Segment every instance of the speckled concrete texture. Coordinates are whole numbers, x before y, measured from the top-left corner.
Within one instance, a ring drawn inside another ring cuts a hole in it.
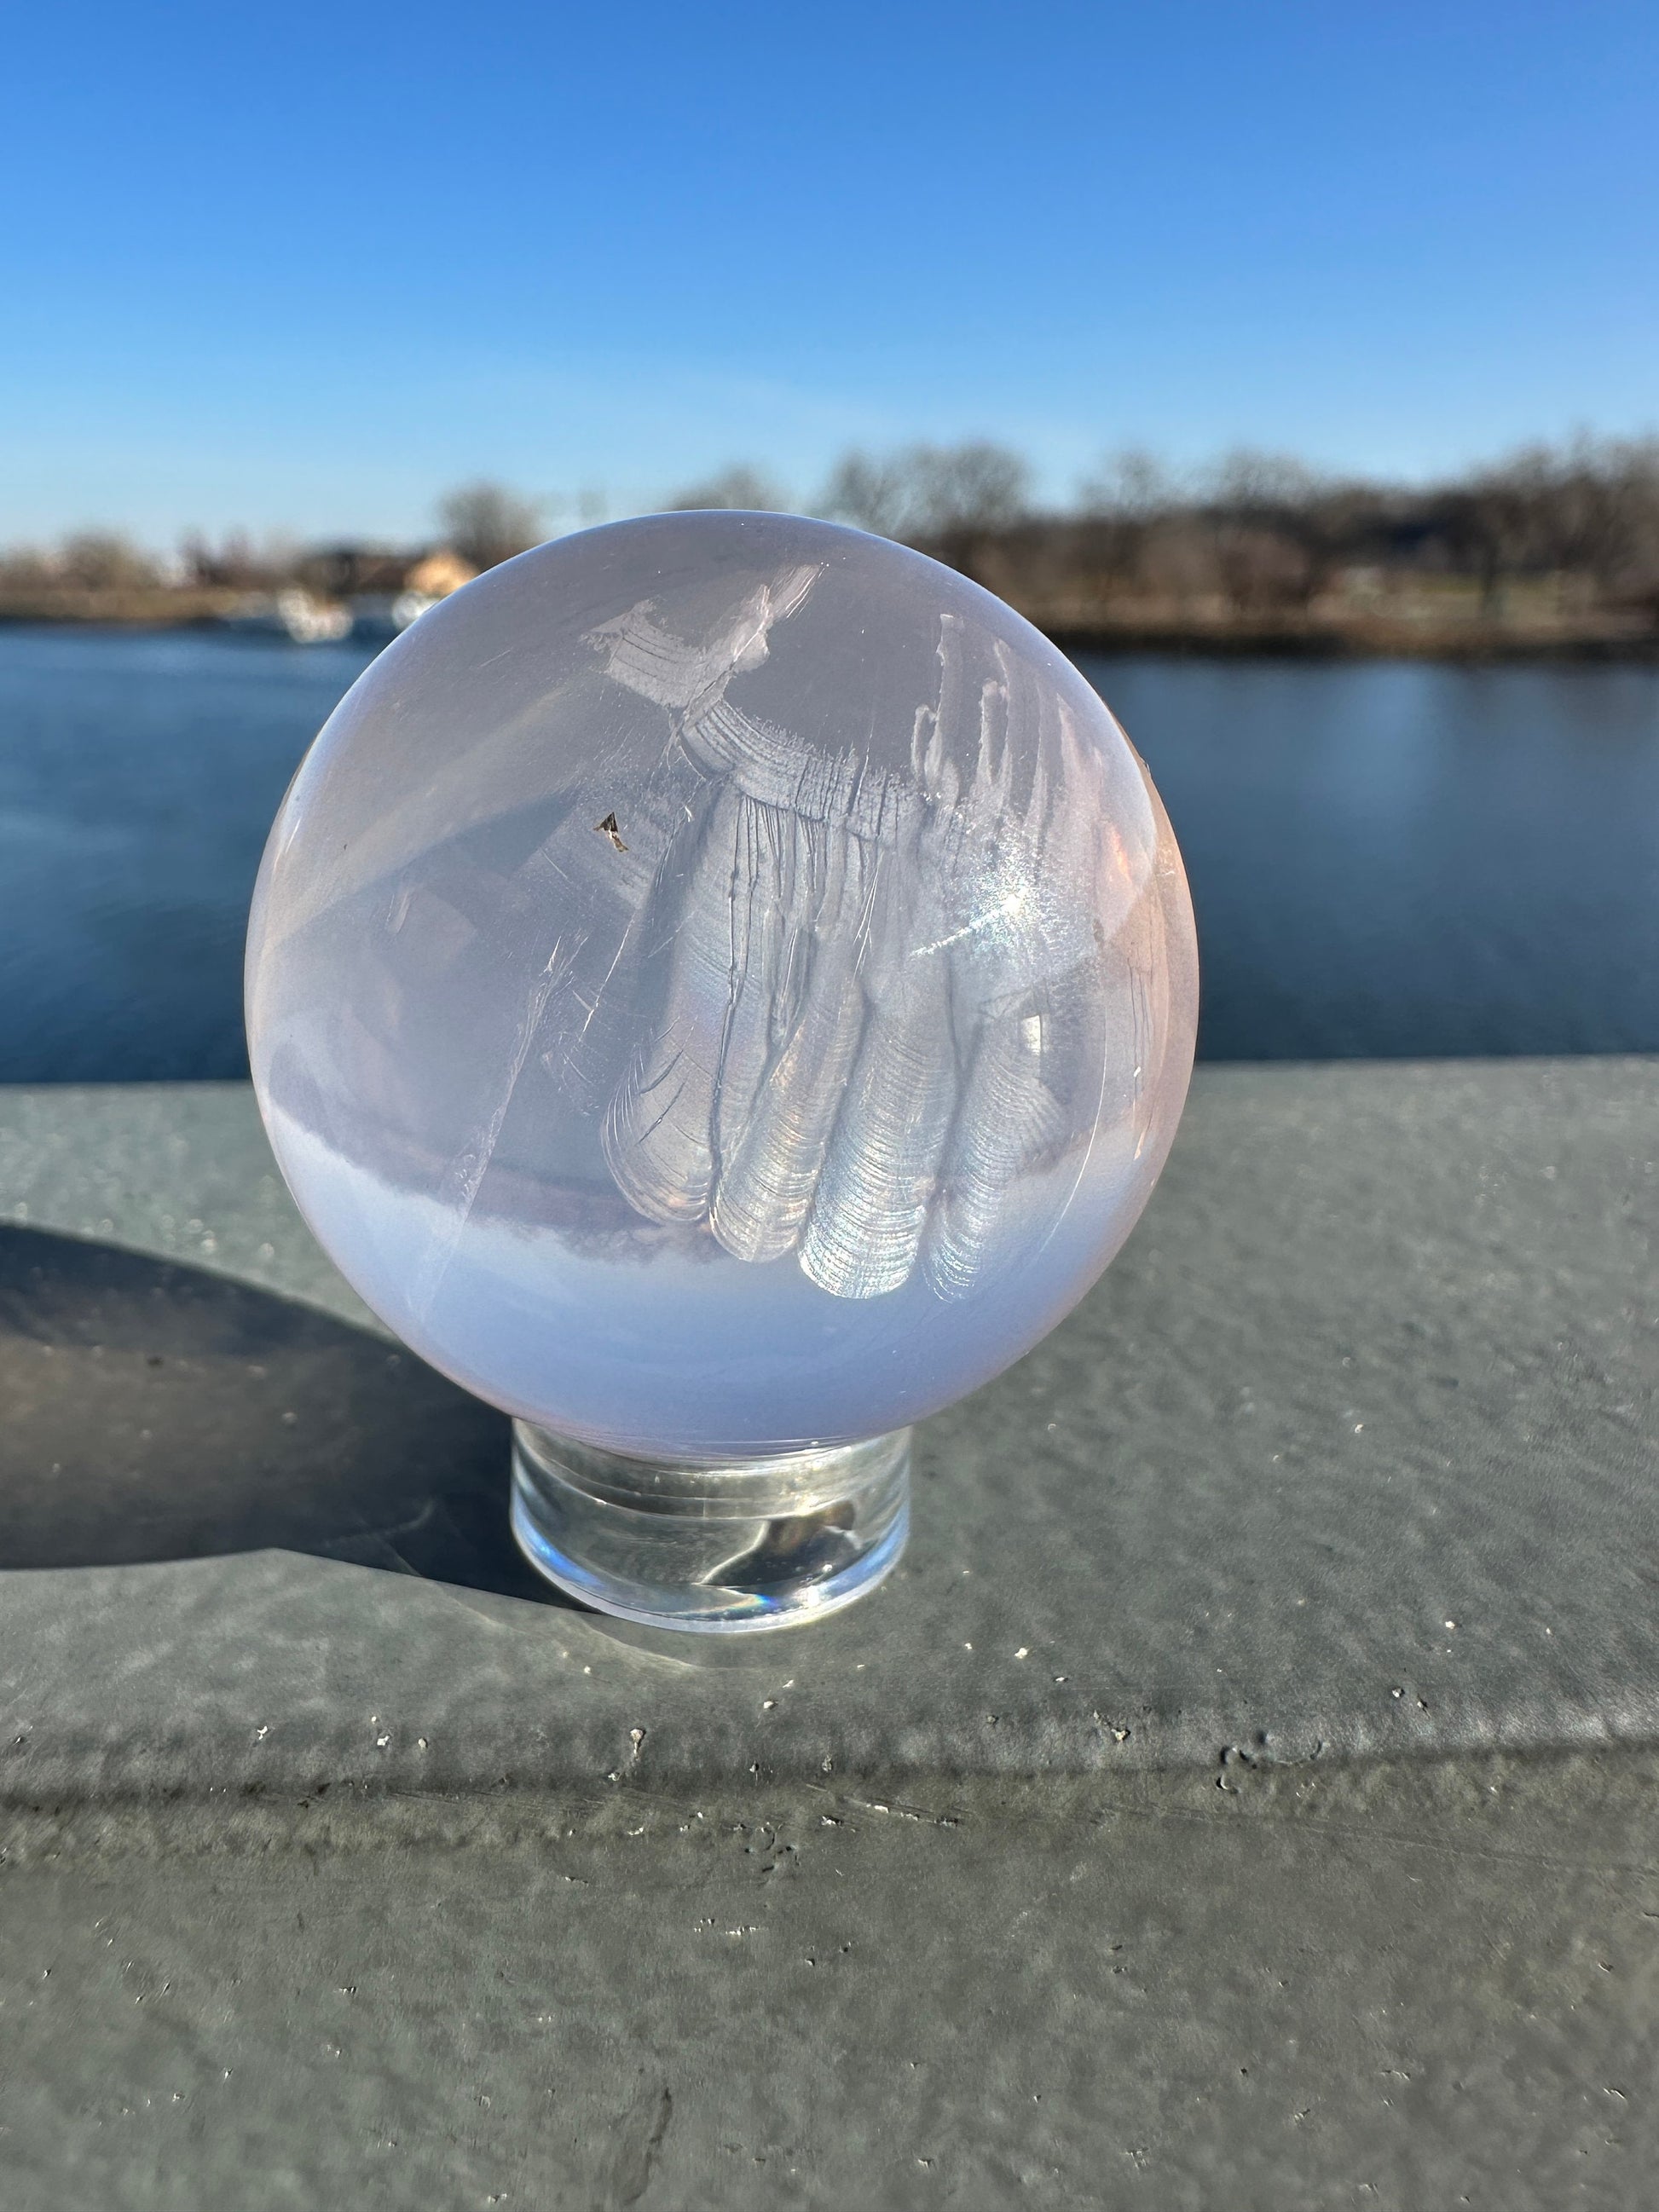
[[[244,1091],[0,1091],[0,2200],[9,2212],[319,2206],[1228,2205],[1642,2205],[1659,2142],[1647,2081],[1659,2024],[1659,1498],[1653,1478],[1659,1062],[1620,1061],[1202,1070],[1170,1170],[1127,1252],[1072,1322],[996,1384],[920,1432],[913,1551],[871,1601],[824,1626],[711,1651],[615,1629],[541,1592],[506,1537],[506,1426],[369,1327],[282,1193]]]
[[[842,1793],[617,1790],[432,1804],[312,1805],[283,1848],[258,1808],[91,1809],[14,1820],[0,1881],[0,2202],[21,2212],[304,2212],[349,2205],[384,2212],[776,2212],[776,2208],[1136,2208],[1167,2212],[1328,2212],[1334,2206],[1516,2212],[1650,2206],[1659,2126],[1651,2081],[1659,2000],[1659,1774],[1647,1753],[1525,1759],[1502,1755],[1243,1771],[1226,1790],[1196,1772],[1097,1778],[1085,1792],[979,1782],[885,1813]]]
[[[635,1638],[539,1595],[506,1540],[504,1425],[366,1329],[280,1190],[243,1091],[0,1094],[0,1215],[18,1222],[0,1243],[0,1382],[11,1412],[0,1437],[0,1559],[8,1567],[0,1645],[15,1723],[0,1790],[27,1792],[338,1781],[451,1790],[604,1776],[645,1730],[641,1760],[653,1780],[766,1775],[1077,1772],[1142,1765],[1659,1739],[1659,1486],[1653,1480],[1659,1064],[1632,1061],[1211,1071],[1202,1075],[1166,1179],[1128,1249],[1076,1316],[998,1382],[918,1432],[915,1533],[908,1560],[876,1597],[839,1620],[720,1652]]]

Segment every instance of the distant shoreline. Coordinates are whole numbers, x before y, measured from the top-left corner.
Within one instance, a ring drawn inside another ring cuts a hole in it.
[[[1066,655],[1107,657],[1150,653],[1218,659],[1292,659],[1304,660],[1404,659],[1474,664],[1528,662],[1647,665],[1659,664],[1659,632],[1612,636],[1599,631],[1541,630],[1494,625],[1476,629],[1361,624],[1346,627],[1161,625],[1086,628],[1036,623]]]
[[[1534,663],[1650,665],[1659,662],[1659,630],[1616,628],[1590,620],[1582,626],[1493,623],[1449,624],[1377,620],[1286,622],[1194,620],[1134,621],[1103,624],[1042,619],[1040,610],[1022,610],[1068,656],[1153,654],[1222,659],[1288,659],[1304,660],[1403,659],[1473,664]],[[242,595],[205,590],[198,592],[89,592],[17,599],[0,605],[0,629],[28,628],[227,635],[220,625]]]
[[[213,587],[174,589],[159,587],[12,592],[0,600],[0,627],[93,628],[137,630],[212,629],[232,613],[246,594]]]

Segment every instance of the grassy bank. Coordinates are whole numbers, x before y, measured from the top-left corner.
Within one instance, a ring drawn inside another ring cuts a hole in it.
[[[216,587],[121,586],[100,588],[70,586],[44,586],[0,592],[0,624],[81,625],[150,629],[185,629],[217,621],[231,611],[244,594]]]
[[[1175,653],[1224,658],[1407,659],[1464,661],[1659,662],[1659,633],[1650,628],[1587,623],[1580,627],[1493,623],[1438,625],[1371,621],[1232,622],[1121,620],[1105,623],[1044,620],[1029,617],[1069,654]]]
[[[1022,592],[1016,586],[1005,596],[1067,653],[1165,653],[1223,657],[1402,658],[1471,660],[1659,661],[1659,629],[1644,621],[1597,612],[1573,618],[1525,608],[1501,619],[1484,618],[1472,610],[1431,610],[1391,616],[1338,607],[1316,609],[1302,615],[1244,616],[1211,607],[1081,607]],[[234,608],[242,594],[213,587],[96,589],[64,587],[0,594],[0,625],[84,626],[137,629],[186,629],[212,626]]]

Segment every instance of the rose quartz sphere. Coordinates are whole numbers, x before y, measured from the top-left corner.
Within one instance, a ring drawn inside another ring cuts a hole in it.
[[[350,690],[308,752],[273,827],[253,905],[246,1008],[254,1081],[278,1162],[318,1238],[372,1309],[434,1365],[513,1414],[622,1452],[708,1461],[863,1439],[945,1406],[1007,1366],[1073,1307],[1128,1235],[1165,1160],[1189,1079],[1198,997],[1193,920],[1178,850],[1144,766],[1100,698],[1053,645],[987,591],[911,550],[817,520],[720,512],[652,516],[562,538],[495,569],[423,615]]]

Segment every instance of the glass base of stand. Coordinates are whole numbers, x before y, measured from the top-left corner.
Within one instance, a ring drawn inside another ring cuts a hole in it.
[[[647,1626],[718,1633],[753,1632],[810,1621],[844,1607],[875,1587],[897,1562],[908,1536],[911,1430],[903,1429],[858,1443],[709,1466],[626,1457],[514,1422],[511,1522],[519,1546],[532,1565],[561,1589],[605,1613]]]

